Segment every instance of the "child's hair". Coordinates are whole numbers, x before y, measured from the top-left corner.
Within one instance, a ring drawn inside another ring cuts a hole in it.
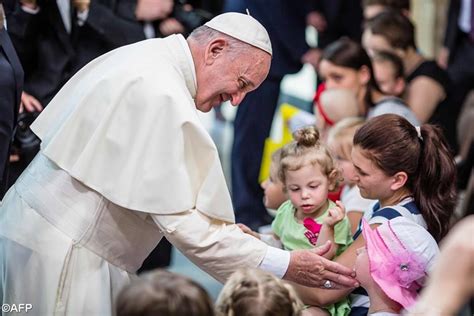
[[[341,171],[337,168],[333,158],[328,149],[320,143],[320,138],[319,131],[313,126],[309,126],[298,130],[293,134],[294,140],[282,148],[279,172],[279,177],[282,183],[286,186],[286,172],[298,170],[304,166],[309,164],[313,165],[317,164],[321,167],[321,172],[328,177],[331,190],[336,190],[341,179]]]
[[[145,274],[124,287],[118,296],[116,308],[117,316],[151,316],[155,315],[178,316],[184,315],[195,316],[214,316],[213,304],[207,292],[196,282],[186,277],[164,270],[157,270]]]
[[[272,152],[271,159],[271,164],[276,167],[275,170],[279,170],[280,168],[281,158],[282,148],[277,149],[273,154]]]
[[[348,38],[343,37],[327,46],[324,50],[322,57],[322,60],[326,60],[337,66],[348,68],[358,71],[363,67],[367,67],[370,77],[367,87],[367,92],[365,98],[365,102],[371,107],[374,103],[372,99],[371,93],[373,90],[381,92],[381,91],[375,79],[372,63],[370,58],[362,46],[358,43]]]
[[[430,232],[438,242],[447,233],[456,202],[456,169],[453,157],[447,145],[441,130],[436,126],[425,124],[420,127],[421,138],[418,134],[417,129],[403,117],[393,114],[385,114],[380,116],[372,118],[357,131],[354,137],[354,146],[358,146],[366,152],[366,157],[371,160],[386,174],[391,176],[400,171],[406,172],[408,176],[406,187],[413,193],[414,199],[421,212]]]
[[[394,75],[396,79],[401,78],[405,79],[404,69],[404,65],[402,59],[397,55],[393,53],[386,51],[379,51],[381,52],[377,52],[373,58],[373,62],[386,62],[390,64],[394,71]]]
[[[363,0],[362,5],[363,9],[364,8],[371,5],[378,5],[386,7],[389,9],[399,11],[407,10],[408,12],[410,9],[410,0]]]
[[[379,35],[385,38],[392,47],[405,50],[411,47],[416,49],[415,38],[415,28],[412,22],[405,16],[397,12],[391,11],[387,11],[379,14],[365,23],[365,28],[375,35]]]
[[[364,123],[365,119],[358,117],[350,117],[342,120],[335,124],[330,130],[328,134],[328,138],[327,142],[330,147],[333,151],[338,153],[343,156],[343,158],[347,160],[351,160],[351,153],[353,145],[353,138],[356,132]]]
[[[241,269],[232,274],[224,286],[216,302],[216,314],[219,316],[238,316],[242,315],[251,316],[279,315],[290,316],[296,316],[301,315],[303,305],[293,288],[288,284],[269,273],[258,269]]]

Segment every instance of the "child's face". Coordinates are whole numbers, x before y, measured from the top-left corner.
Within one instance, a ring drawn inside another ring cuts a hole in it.
[[[354,267],[354,269],[356,273],[356,278],[360,283],[362,287],[364,287],[371,283],[372,277],[371,279],[370,270],[368,256],[366,247],[361,247],[356,250],[357,255]]]
[[[387,95],[396,96],[400,96],[403,91],[403,78],[396,78],[395,74],[395,70],[393,67],[393,65],[386,61],[374,61],[373,63],[374,71],[374,75],[377,82],[382,92]]]
[[[297,212],[296,217],[316,217],[322,214],[327,206],[327,198],[330,184],[327,176],[322,173],[319,165],[308,164],[295,171],[286,171],[286,188],[290,199]]]
[[[377,167],[373,161],[366,157],[363,149],[358,146],[354,146],[351,153],[351,157],[355,170],[355,182],[359,188],[362,197],[369,199],[384,200],[392,196],[393,192],[390,188],[393,181],[392,177],[387,176],[381,169]]]
[[[282,203],[288,199],[284,191],[284,187],[282,182],[278,179],[277,172],[275,165],[272,162],[270,169],[270,177],[260,184],[264,191],[264,204],[266,208],[273,209],[278,209]]]
[[[336,153],[334,156],[339,168],[342,169],[342,174],[344,179],[343,182],[348,185],[351,186],[355,185],[354,179],[355,179],[356,174],[354,166],[350,158],[348,159],[342,155],[340,155]]]

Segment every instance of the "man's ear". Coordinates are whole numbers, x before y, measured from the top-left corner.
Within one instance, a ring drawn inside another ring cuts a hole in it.
[[[403,187],[406,183],[408,179],[408,176],[406,172],[402,171],[398,172],[392,176],[392,183],[390,187],[391,190],[395,191]]]
[[[227,45],[228,45],[226,40],[222,38],[218,38],[213,40],[207,45],[205,53],[205,62],[208,66],[209,65],[213,64],[216,59],[222,56],[223,53]]]

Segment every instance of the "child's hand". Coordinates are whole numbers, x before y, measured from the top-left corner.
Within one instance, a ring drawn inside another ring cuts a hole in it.
[[[343,204],[339,201],[335,201],[337,206],[328,210],[328,215],[324,220],[324,224],[333,227],[338,223],[344,219],[345,215],[345,208]]]
[[[245,224],[237,223],[236,225],[245,233],[253,236],[259,239],[260,239],[260,235],[252,230],[247,226]]]

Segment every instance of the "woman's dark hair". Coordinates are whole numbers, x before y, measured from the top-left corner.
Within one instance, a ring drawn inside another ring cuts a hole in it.
[[[359,71],[364,65],[368,69],[370,76],[365,97],[366,104],[368,105],[368,108],[372,107],[374,104],[370,93],[374,90],[381,92],[381,91],[375,79],[371,60],[362,46],[358,43],[347,38],[342,38],[327,46],[325,49],[322,56],[322,60],[326,60],[337,66],[349,68]]]
[[[456,202],[456,170],[454,161],[441,130],[436,126],[425,124],[420,127],[421,137],[419,137],[416,128],[403,117],[393,114],[385,114],[371,119],[358,130],[354,137],[354,146],[358,146],[367,152],[367,157],[373,161],[385,174],[391,176],[400,171],[406,172],[408,176],[406,186],[412,193],[416,204],[419,208],[428,227],[428,231],[432,234],[437,241],[441,240],[449,229],[450,219],[453,214]]]
[[[409,11],[410,9],[410,1],[408,0],[363,0],[362,5],[363,9],[364,8],[371,5],[378,5],[386,7],[388,9],[401,11],[404,10]]]
[[[370,30],[372,34],[384,37],[392,47],[405,50],[411,47],[411,48],[416,49],[415,38],[415,28],[412,22],[407,17],[400,13],[395,11],[390,10],[381,13],[366,22],[365,29]]]

